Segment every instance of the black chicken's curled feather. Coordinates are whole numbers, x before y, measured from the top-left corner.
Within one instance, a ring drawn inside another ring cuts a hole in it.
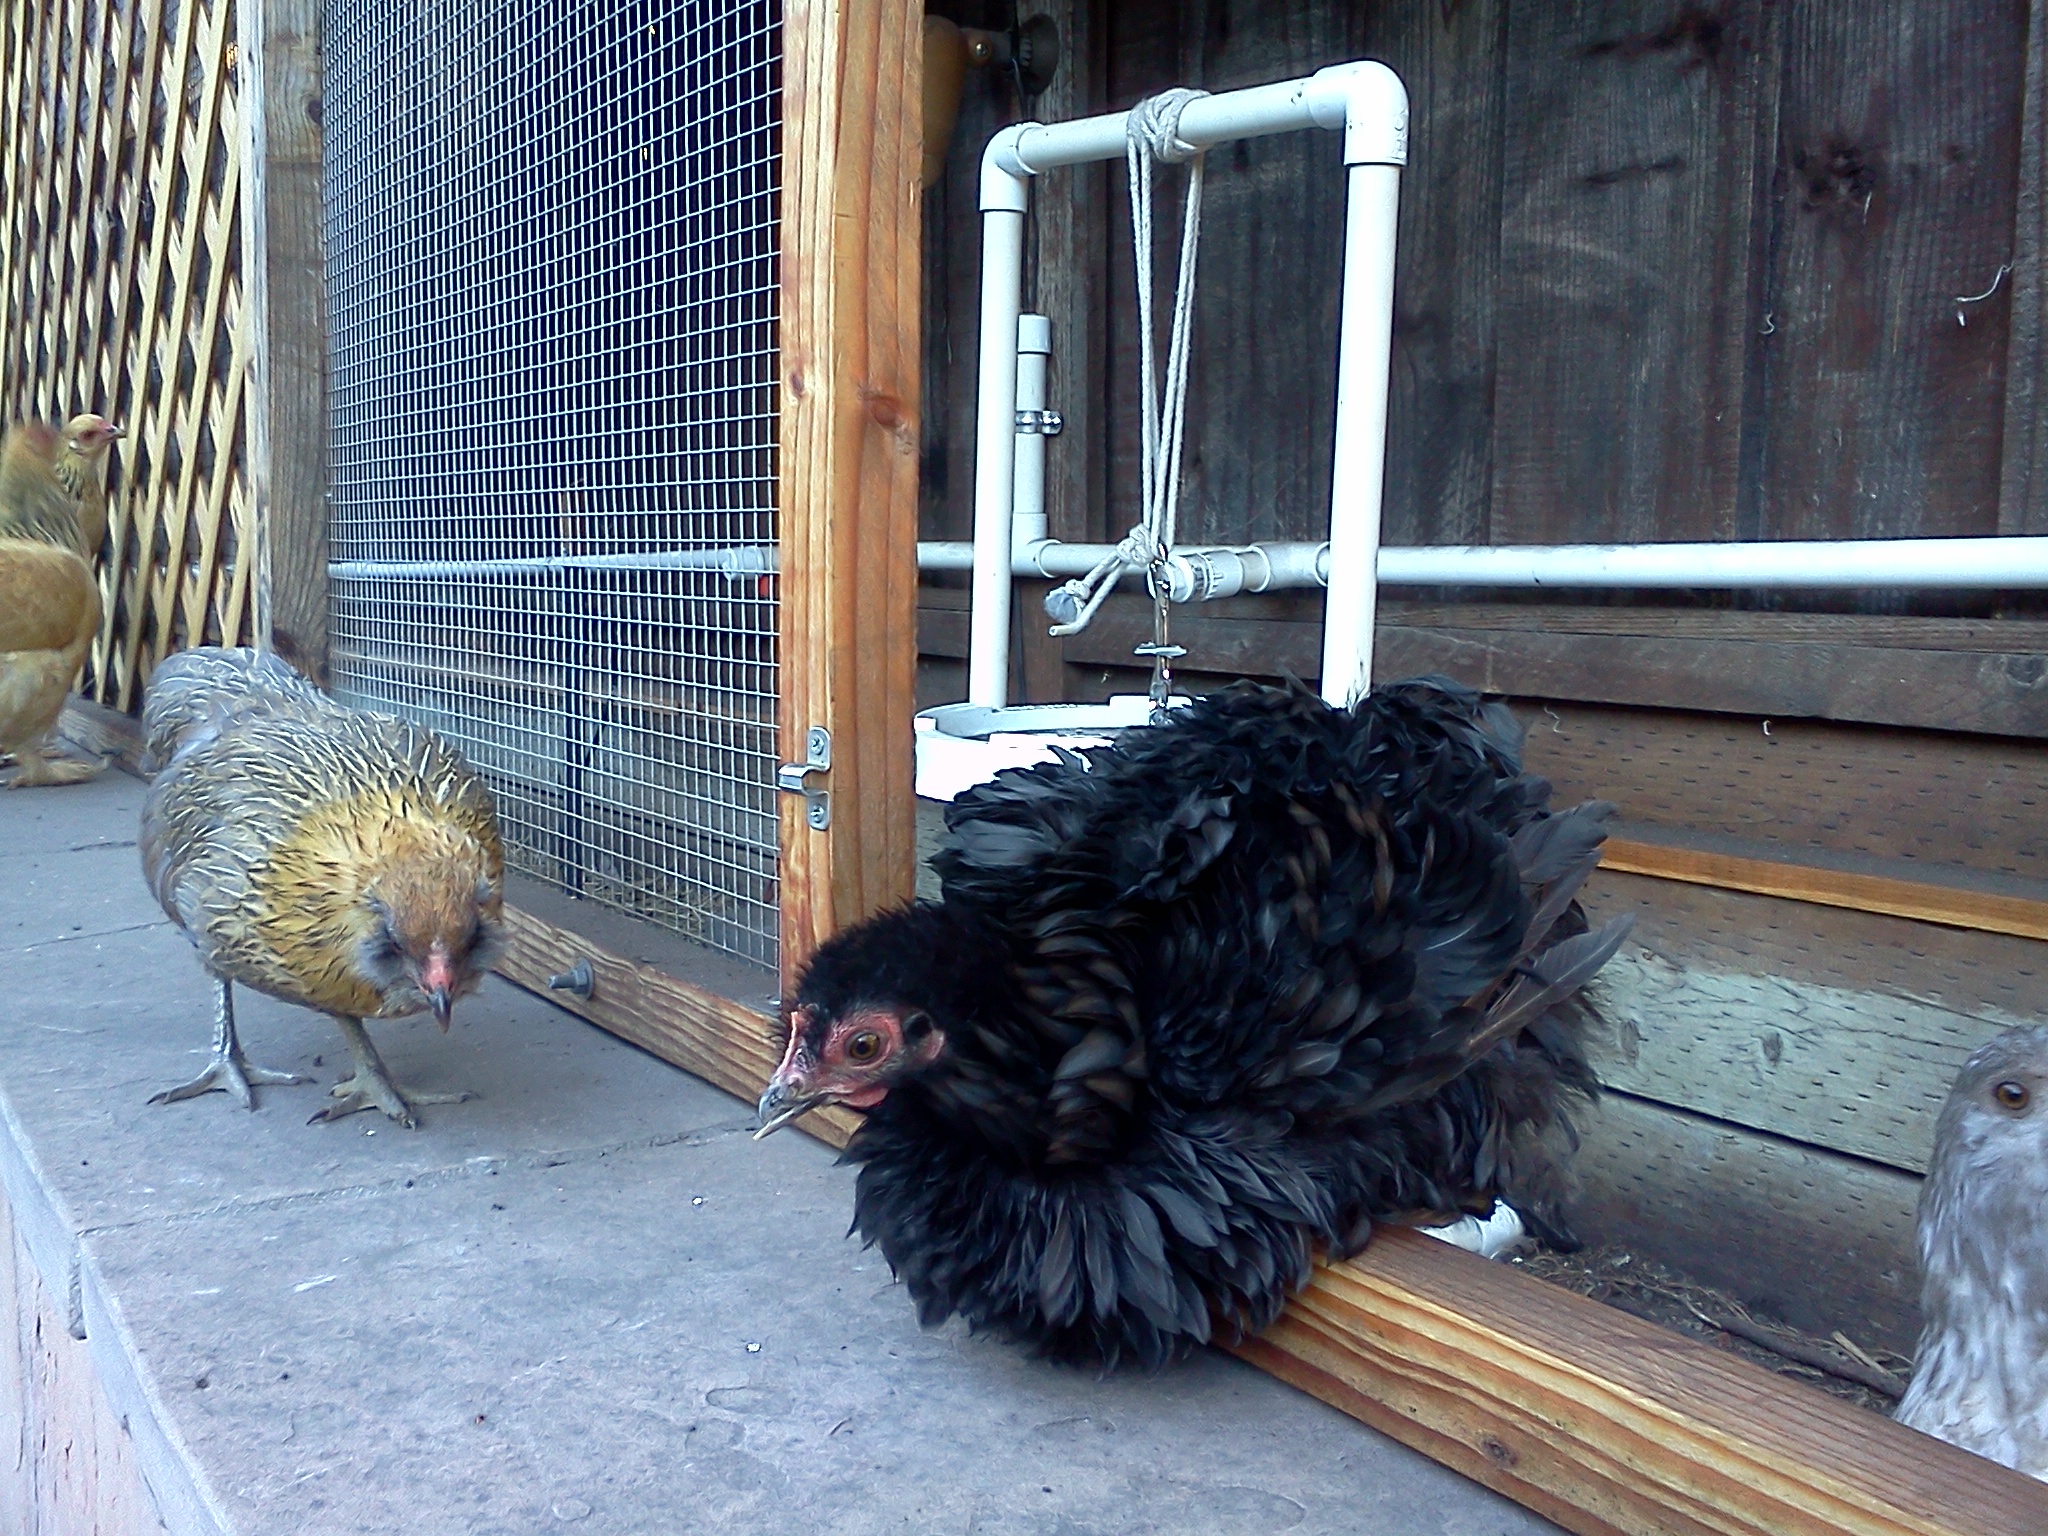
[[[1569,1137],[1567,1100],[1593,1092],[1577,991],[1619,943],[1626,921],[1589,933],[1573,896],[1594,865],[1611,807],[1595,803],[1553,817],[1546,783],[1522,772],[1513,717],[1449,682],[1426,679],[1381,688],[1348,711],[1301,690],[1238,685],[1092,753],[1001,775],[948,808],[949,843],[934,859],[944,897],[877,918],[822,947],[796,990],[797,1027],[818,1033],[865,1008],[928,1019],[944,1044],[890,1080],[845,1154],[859,1166],[854,1224],[902,1276],[927,1324],[954,1315],[1066,1361],[1158,1364],[1201,1342],[1265,1326],[1306,1279],[1313,1250],[1353,1251],[1378,1220],[1485,1210],[1504,1194],[1547,1236],[1565,1242],[1554,1144]]]

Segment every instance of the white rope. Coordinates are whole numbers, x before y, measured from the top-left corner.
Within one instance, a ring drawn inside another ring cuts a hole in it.
[[[1151,572],[1155,595],[1163,593],[1176,534],[1188,364],[1204,178],[1205,153],[1179,137],[1178,126],[1184,107],[1207,92],[1177,88],[1139,102],[1127,116],[1127,166],[1132,210],[1141,378],[1141,460],[1140,517],[1116,548],[1084,577],[1064,583],[1059,591],[1082,605],[1073,620],[1051,627],[1052,636],[1069,636],[1087,627],[1125,569]],[[1153,165],[1191,161],[1167,354],[1163,401],[1157,375],[1153,288]]]

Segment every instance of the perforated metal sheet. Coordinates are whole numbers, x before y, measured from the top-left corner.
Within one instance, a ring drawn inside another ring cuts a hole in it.
[[[777,941],[774,537],[776,250],[780,66],[777,0],[611,3],[582,0],[330,0],[325,13],[325,203],[331,360],[332,680],[343,697],[429,723],[459,744],[493,785],[515,867],[753,960],[774,963]]]

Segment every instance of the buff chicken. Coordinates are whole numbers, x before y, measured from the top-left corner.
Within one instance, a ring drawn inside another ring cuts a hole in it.
[[[1361,1249],[1377,1222],[1435,1224],[1509,1200],[1540,1236],[1564,1246],[1570,1103],[1593,1093],[1579,990],[1621,943],[1626,919],[1590,931],[1574,896],[1597,861],[1611,806],[1547,812],[1548,785],[1522,772],[1513,717],[1449,683],[1426,680],[1380,688],[1350,710],[1329,707],[1304,690],[1238,685],[1080,757],[1002,774],[949,807],[949,842],[934,860],[944,896],[871,919],[820,948],[789,1001],[787,1048],[760,1105],[763,1135],[828,1102],[866,1111],[845,1155],[858,1167],[853,1225],[892,1264],[928,1325],[953,1315],[1057,1359],[1099,1366],[1160,1364],[1205,1341],[1263,1328],[1306,1279],[1315,1248],[1340,1257]]]
[[[60,435],[39,423],[17,425],[0,446],[0,752],[11,754],[16,764],[11,788],[78,783],[99,773],[101,765],[52,758],[46,744],[98,630],[103,608],[92,565],[106,528],[105,501],[100,479],[107,446],[120,431],[97,416],[79,416]]]
[[[455,1102],[471,1095],[406,1092],[393,1083],[362,1021],[430,1012],[445,1032],[454,1002],[481,983],[501,919],[503,859],[492,797],[455,749],[424,727],[343,707],[274,656],[246,649],[206,648],[173,655],[156,670],[144,711],[145,765],[159,768],[142,810],[140,846],[145,877],[166,913],[189,936],[217,989],[212,1059],[198,1078],[154,1096],[163,1103],[223,1089],[253,1109],[252,1086],[304,1081],[248,1063],[234,1029],[233,984],[329,1014],[342,1030],[355,1068],[313,1120],[331,1120],[372,1107],[410,1128],[418,1105]]]

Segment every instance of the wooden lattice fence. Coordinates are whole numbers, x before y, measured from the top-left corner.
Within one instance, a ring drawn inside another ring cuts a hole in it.
[[[110,528],[100,567],[106,615],[84,688],[102,703],[133,710],[154,662],[183,645],[242,641],[251,633],[254,579],[247,464],[246,381],[254,326],[243,293],[235,0],[5,0],[0,22],[0,410],[10,420],[98,410],[126,428],[109,465]]]

